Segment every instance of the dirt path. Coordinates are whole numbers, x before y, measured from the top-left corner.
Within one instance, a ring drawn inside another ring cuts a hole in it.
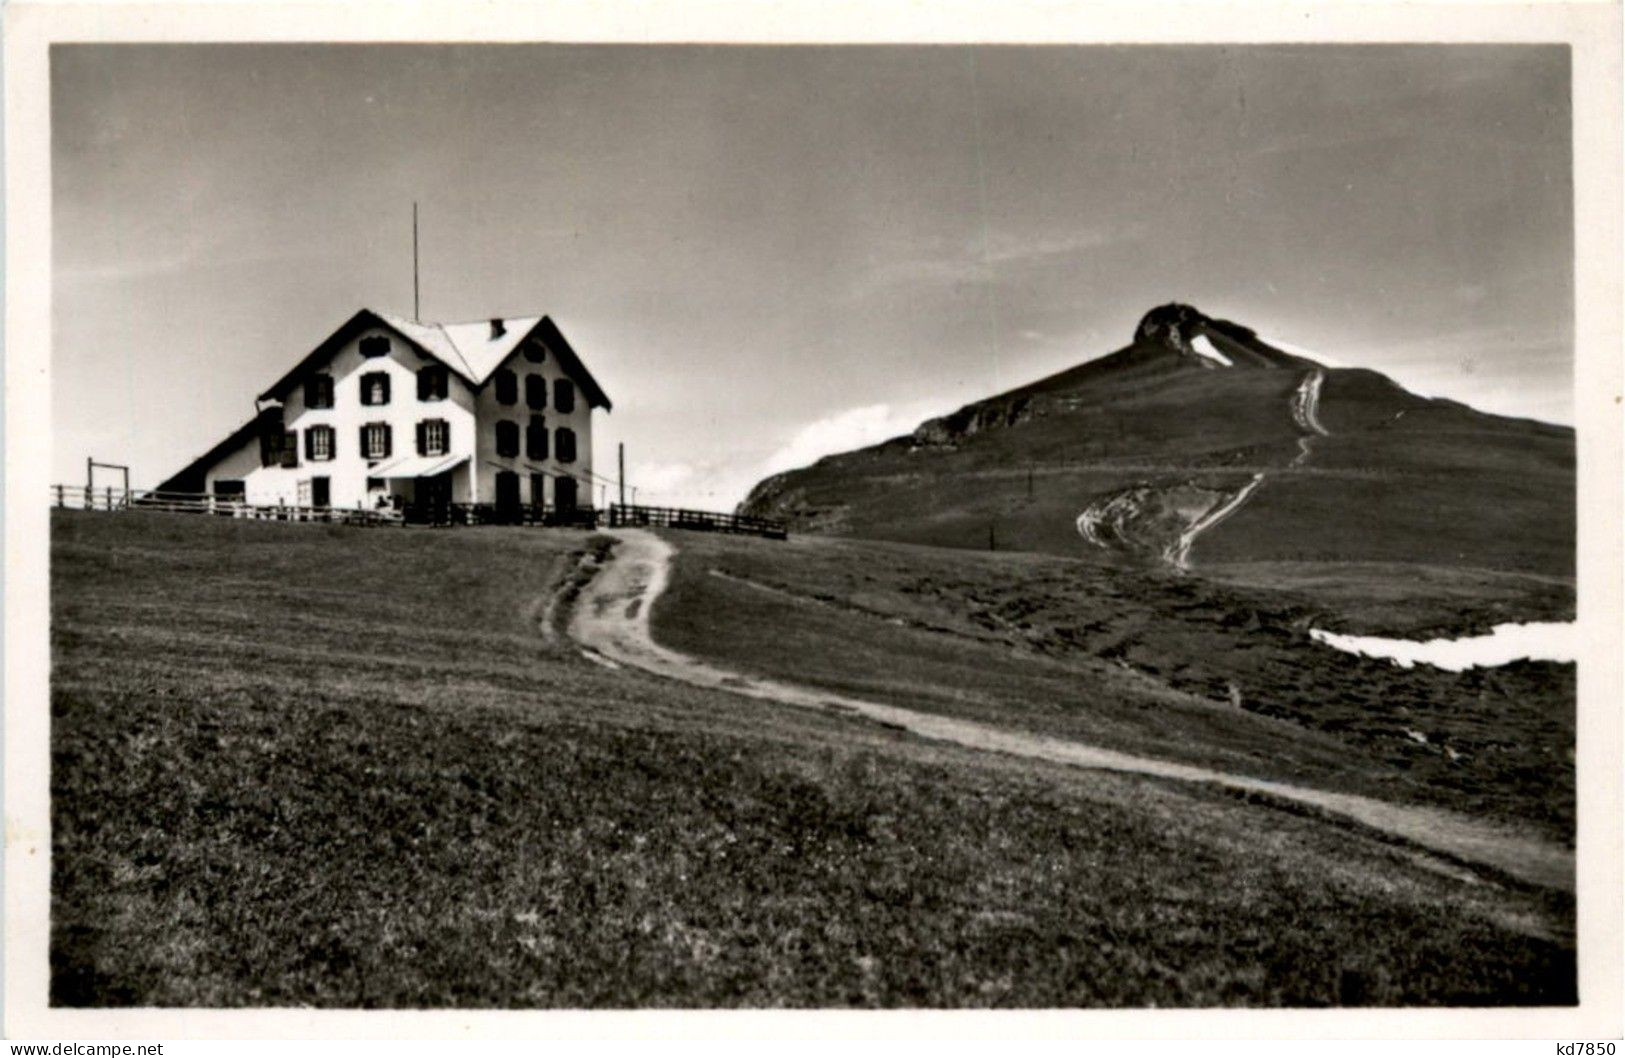
[[[1310,805],[1463,861],[1485,865],[1525,881],[1569,892],[1575,884],[1572,851],[1516,835],[1445,810],[1394,805],[1369,798],[1325,791],[1112,751],[1076,742],[842,696],[776,680],[742,675],[668,649],[653,641],[649,611],[668,583],[673,546],[645,530],[620,530],[612,533],[619,541],[611,557],[581,593],[570,620],[569,633],[595,662],[634,667],[660,676],[776,703],[860,717],[921,736],[967,747],[1076,766],[1212,784]]]
[[[1265,480],[1269,469],[1260,469],[1244,485],[1227,495],[1221,492],[1218,499],[1162,549],[1162,559],[1177,571],[1189,570],[1191,551],[1200,536],[1221,524],[1244,505]],[[1306,373],[1289,398],[1288,409],[1292,422],[1299,432],[1296,456],[1285,466],[1289,469],[1300,467],[1310,458],[1316,440],[1331,435],[1318,418],[1320,395],[1326,377],[1323,369],[1313,368]],[[1157,489],[1142,487],[1112,494],[1107,500],[1097,499],[1080,512],[1075,522],[1078,533],[1092,545],[1110,549],[1109,532],[1103,530],[1112,517],[1132,518],[1144,500],[1134,494],[1159,491],[1170,492],[1172,488]]]
[[[1164,552],[1163,558],[1178,570],[1186,570],[1189,566],[1189,553],[1200,535],[1220,524],[1243,505],[1264,480],[1265,474],[1259,471],[1241,488],[1224,501],[1216,505],[1185,529]]]

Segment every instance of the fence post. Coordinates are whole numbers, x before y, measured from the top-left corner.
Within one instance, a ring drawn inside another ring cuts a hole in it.
[[[65,508],[65,503],[64,486],[59,484],[55,486],[56,498],[56,506],[59,508]]]
[[[112,486],[105,486],[105,502],[106,508],[110,513],[113,509],[112,492]]]

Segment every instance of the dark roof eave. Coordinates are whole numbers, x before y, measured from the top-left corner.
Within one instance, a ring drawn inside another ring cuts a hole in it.
[[[550,316],[544,316],[535,329],[543,333],[544,341],[556,351],[583,388],[590,406],[612,412],[612,402]]]
[[[401,333],[370,310],[363,308],[343,323],[275,383],[256,398],[260,401],[282,401],[286,395],[313,364],[331,355],[333,346],[340,344],[358,324],[383,326],[395,333]],[[402,333],[401,337],[416,346],[409,337]]]
[[[230,433],[227,437],[156,486],[156,491],[167,491],[166,486],[200,469],[206,469],[237,448],[257,432],[270,416],[280,417],[279,409],[267,408],[261,410],[250,420]]]
[[[258,396],[259,400],[280,402],[312,365],[330,357],[336,346],[342,344],[357,328],[375,326],[385,328],[434,361],[444,363],[439,356],[370,310],[361,309],[325,339],[274,384]],[[543,316],[531,333],[542,333],[547,344],[555,348],[566,366],[582,385],[590,406],[612,411],[612,402],[550,316]],[[461,374],[453,365],[446,364],[448,370]]]

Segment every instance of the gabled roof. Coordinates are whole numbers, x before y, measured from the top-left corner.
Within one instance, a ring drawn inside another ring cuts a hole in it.
[[[475,388],[482,386],[505,360],[532,334],[537,335],[582,388],[590,406],[611,410],[612,403],[551,319],[547,316],[503,318],[503,334],[491,337],[491,320],[448,324],[421,322],[362,308],[270,388],[259,396],[261,400],[280,400],[311,368],[324,361],[358,331],[378,326],[392,330],[427,355],[440,362]]]

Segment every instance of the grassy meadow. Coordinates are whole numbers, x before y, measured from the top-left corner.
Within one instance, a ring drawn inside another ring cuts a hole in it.
[[[547,603],[599,541],[581,532],[493,528],[458,531],[367,530],[145,514],[54,513],[52,551],[52,818],[51,1001],[58,1006],[607,1007],[1394,1005],[1568,1003],[1575,999],[1572,899],[1481,878],[1361,831],[1202,788],[1045,765],[922,742],[876,726],[790,710],[593,665],[547,631]],[[1265,735],[1282,722],[1151,693],[1150,676],[1114,666],[1121,684],[1085,684],[1053,713],[1078,733],[1155,732],[1158,714],[1203,754],[1243,760],[1255,736],[1307,774],[1339,776],[1334,734]],[[778,555],[788,588],[797,575],[785,545],[682,537],[685,571],[656,628],[691,647],[698,632],[673,605],[712,585],[778,602],[780,597],[708,575],[717,564],[754,577]],[[863,627],[938,635],[959,650],[1002,634],[955,610],[949,635],[865,617]],[[828,628],[796,611],[759,613],[815,657]],[[1068,671],[1024,646],[1035,686],[1064,687]]]
[[[1478,626],[1514,616],[1561,615],[1573,602],[1567,581],[1526,575],[1379,565],[1255,564],[1191,576],[1034,554],[979,553],[889,543],[797,536],[786,545],[765,541],[684,540],[675,587],[655,609],[657,635],[675,647],[761,675],[791,679],[842,693],[1009,725],[1187,763],[1485,816],[1572,846],[1574,831],[1575,666],[1529,662],[1457,674],[1348,655],[1309,641],[1309,626],[1406,634],[1425,628]]]

